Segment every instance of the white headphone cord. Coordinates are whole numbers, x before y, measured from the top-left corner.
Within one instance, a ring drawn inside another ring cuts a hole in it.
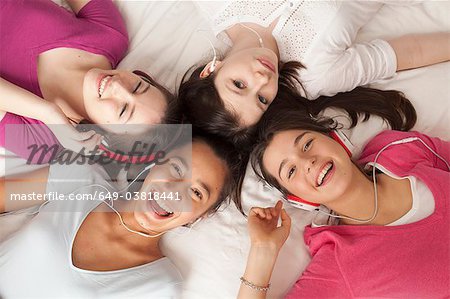
[[[404,139],[398,140],[390,143],[384,146],[377,154],[373,162],[372,171],[374,190],[374,211],[372,216],[368,219],[359,219],[351,217],[344,215],[335,215],[319,210],[317,212],[327,215],[331,217],[342,219],[346,219],[361,223],[366,223],[372,221],[377,216],[378,210],[378,199],[376,179],[376,162],[381,153],[390,146],[395,145],[407,143],[415,141],[419,141],[429,150],[437,157],[443,161],[446,165],[449,171],[450,167],[447,161],[443,157],[438,154],[429,146],[421,139],[418,137],[410,137]]]
[[[252,28],[248,26],[243,24],[244,23],[239,23],[239,25],[249,30],[255,34],[258,38],[259,43],[261,48],[265,48],[264,45],[263,40],[261,36],[257,31]]]

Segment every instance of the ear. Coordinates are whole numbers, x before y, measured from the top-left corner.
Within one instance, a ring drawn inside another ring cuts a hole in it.
[[[209,76],[221,65],[222,61],[218,60],[215,61],[213,60],[206,65],[202,71],[199,76],[201,79],[205,78]]]

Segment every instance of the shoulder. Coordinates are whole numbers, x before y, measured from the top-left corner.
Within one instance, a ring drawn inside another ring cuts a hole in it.
[[[430,159],[428,152],[420,140],[426,143],[430,143],[430,137],[427,136],[418,132],[405,132],[388,130],[382,132],[373,138],[365,147],[358,162],[359,164],[363,165],[372,162],[376,159],[378,163],[388,167],[393,167],[397,169],[406,168],[410,169]]]

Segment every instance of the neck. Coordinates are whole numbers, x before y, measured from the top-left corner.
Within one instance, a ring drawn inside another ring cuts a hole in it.
[[[335,200],[326,205],[327,207],[341,216],[345,216],[357,219],[370,219],[373,215],[375,209],[373,184],[358,168],[355,164],[352,168],[352,180],[348,188],[339,198],[339,200]],[[370,224],[368,223],[362,223],[345,219],[341,219],[341,223],[348,224]]]
[[[114,208],[119,212],[122,217],[122,219],[125,224],[129,229],[149,235],[154,237],[145,237],[129,231],[122,225],[118,216],[115,212],[114,214],[120,226],[124,229],[120,231],[121,235],[126,236],[132,235],[138,238],[143,239],[150,242],[150,243],[154,243],[158,244],[159,240],[161,239],[162,235],[158,235],[159,232],[145,230],[136,220],[134,216],[134,212],[136,203],[135,201],[116,201],[114,204]]]
[[[50,98],[47,99],[53,102],[59,106],[67,117],[79,123],[83,119],[88,119],[84,105],[83,92],[82,93],[83,88],[84,76],[87,71],[79,70],[64,70],[58,75],[59,77],[58,84],[52,84],[48,90],[50,91]]]
[[[145,263],[164,257],[159,248],[159,241],[161,237],[149,238],[132,233],[125,229],[121,223],[116,213],[111,210],[105,203],[99,211],[102,212],[103,218],[102,225],[98,227],[98,230],[102,230],[106,238],[116,249],[128,254],[124,258],[124,260],[131,259],[139,257],[139,264]],[[142,231],[134,218],[132,210],[134,203],[132,202],[128,202],[116,201],[114,206],[121,215],[125,224],[130,228],[137,231]]]
[[[84,77],[89,70],[96,67],[104,69],[112,68],[106,58],[100,55],[92,54],[81,50],[71,49],[59,48],[44,53],[39,56],[38,65],[38,78],[43,97],[47,100],[55,103],[60,107],[67,117],[77,121],[88,118],[84,104],[83,89],[84,81]]]
[[[376,176],[377,194],[377,209],[376,216],[371,221],[363,223],[347,219],[341,219],[341,223],[352,225],[386,225],[398,219],[402,216],[411,208],[412,198],[410,191],[409,181],[405,180],[399,180],[391,178],[384,174]],[[354,165],[353,170],[353,175],[354,179],[350,185],[349,190],[342,195],[340,200],[328,204],[327,207],[334,211],[339,215],[363,220],[372,218],[375,211],[375,194],[374,185],[372,181]],[[397,199],[402,197],[402,201]]]
[[[265,47],[275,52],[279,60],[279,52],[276,40],[275,39],[272,34],[273,26],[263,27],[253,23],[246,23],[242,25],[239,23],[230,28],[226,30],[226,31],[232,42],[233,46],[230,51],[231,52],[239,51],[250,48],[261,47],[259,40],[260,36],[262,40]]]

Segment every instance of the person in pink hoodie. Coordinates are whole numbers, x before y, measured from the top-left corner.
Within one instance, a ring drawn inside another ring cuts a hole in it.
[[[287,298],[447,298],[450,294],[450,211],[449,207],[450,189],[450,143],[416,132],[383,131],[368,143],[357,161],[352,161],[344,147],[329,135],[333,128],[326,120],[316,120],[303,116],[293,109],[285,109],[268,118],[260,129],[259,142],[253,153],[253,166],[266,181],[287,196],[295,195],[311,205],[319,205],[316,218],[312,225],[305,228],[304,239],[312,257],[311,262],[288,294]],[[273,268],[279,251],[289,234],[291,220],[279,202],[275,207],[263,208],[255,207],[250,211],[248,222],[251,244],[247,267],[241,281],[240,298],[265,298]],[[323,222],[317,221],[320,215],[326,216]],[[281,226],[277,222],[281,216]]]
[[[111,0],[67,0],[71,10],[67,10],[48,0],[0,1],[0,36],[2,43],[0,50],[0,146],[5,148],[23,158],[30,159],[31,145],[59,145],[77,152],[84,148],[88,151],[93,150],[101,141],[101,136],[93,131],[79,133],[73,126],[84,121],[101,125],[120,124],[120,126],[107,126],[108,131],[123,133],[125,125],[150,125],[164,123],[169,117],[169,105],[174,98],[168,90],[156,82],[148,75],[140,71],[117,70],[116,67],[126,54],[129,42],[125,23],[118,9]],[[47,163],[51,155],[41,162]]]

